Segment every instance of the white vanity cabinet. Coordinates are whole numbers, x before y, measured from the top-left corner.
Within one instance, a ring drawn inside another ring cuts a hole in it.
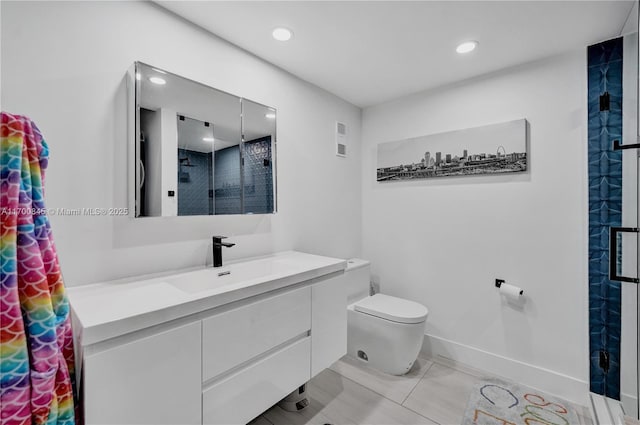
[[[259,292],[255,284],[247,286],[239,296],[229,297],[230,291],[218,291],[215,296],[193,296],[186,302],[175,302],[166,309],[147,311],[131,317],[121,312],[117,320],[106,321],[92,313],[90,302],[109,304],[105,298],[127,286],[120,283],[98,292],[86,290],[70,291],[70,299],[73,310],[77,345],[81,348],[82,380],[81,391],[87,424],[245,424],[337,360],[346,353],[346,285],[343,260],[330,259],[333,265],[310,273],[299,273],[295,279],[283,278],[281,273],[271,280],[265,279]],[[130,289],[138,295],[155,290],[156,300],[172,281],[165,277],[156,285],[148,281],[138,282]],[[185,274],[178,277],[185,282],[193,276]],[[326,257],[309,256],[313,260]]]

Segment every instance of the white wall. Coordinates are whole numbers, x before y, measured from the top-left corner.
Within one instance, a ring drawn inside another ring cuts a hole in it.
[[[152,166],[155,164],[161,164],[162,153],[161,148],[162,144],[158,143],[149,143],[146,141],[157,140],[161,140],[161,115],[159,111],[153,111],[146,109],[139,110],[140,122],[140,131],[144,136],[146,142],[139,144],[145,147],[145,157],[153,159],[144,165],[140,158],[135,166],[139,175],[140,183],[137,185],[144,187],[146,195],[144,201],[141,199],[139,204],[138,211],[149,211],[148,215],[157,216],[162,216],[162,210],[161,200],[162,181],[161,168]],[[137,155],[142,156],[142,148]]]
[[[621,30],[620,35],[624,35],[639,31],[638,30],[638,1],[635,1],[631,10],[630,11],[628,16],[622,29]]]
[[[223,253],[226,260],[290,249],[340,257],[358,256],[361,244],[360,223],[360,109],[267,63],[219,39],[152,4],[140,2],[1,2],[1,62],[2,110],[30,116],[44,133],[52,152],[46,180],[46,199],[48,208],[127,207],[127,129],[125,73],[136,59],[243,97],[275,107],[278,111],[278,213],[274,215],[248,216],[144,218],[77,216],[51,216],[51,222],[66,283],[71,286],[125,276],[199,265],[211,262],[210,235],[229,235],[237,245]],[[346,122],[350,129],[352,157],[345,159],[334,156],[334,121]]]
[[[514,379],[573,400],[585,402],[588,377],[587,199],[586,50],[582,50],[373,107],[363,110],[363,255],[372,262],[373,278],[383,292],[419,301],[429,308],[425,349]],[[376,147],[378,143],[507,121],[526,117],[530,124],[529,172],[522,174],[444,178],[412,182],[376,183]],[[504,302],[493,285],[496,277],[525,289],[526,302],[522,307]]]
[[[178,144],[177,111],[162,108],[160,109],[161,131],[160,139],[161,145],[161,158],[159,163],[161,163],[162,175],[161,192],[155,196],[160,196],[161,200],[162,208],[158,216],[178,216],[178,198],[180,195],[178,192],[178,165],[177,167],[178,159],[177,155]],[[168,197],[168,191],[174,190],[174,197]],[[148,215],[157,215],[152,212]]]

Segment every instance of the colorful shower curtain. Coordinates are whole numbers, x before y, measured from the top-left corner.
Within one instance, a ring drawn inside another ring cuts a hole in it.
[[[44,173],[48,160],[48,147],[36,125],[29,118],[2,112],[0,132],[0,257],[1,261],[0,280],[0,425],[37,424],[71,424],[75,422],[73,390],[73,345],[68,303],[46,212],[43,194]]]

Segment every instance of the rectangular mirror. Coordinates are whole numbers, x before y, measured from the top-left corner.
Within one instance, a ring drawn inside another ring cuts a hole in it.
[[[273,214],[276,209],[275,172],[276,113],[275,109],[232,95],[143,63],[135,62],[135,183],[135,217],[146,217],[234,214]]]

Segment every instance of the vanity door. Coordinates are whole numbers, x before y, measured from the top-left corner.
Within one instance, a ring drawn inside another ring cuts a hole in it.
[[[116,346],[97,348],[101,351],[86,354],[84,358],[84,380],[82,389],[85,411],[85,421],[86,425],[101,424],[201,424],[201,321],[182,326],[143,337]]]
[[[347,280],[345,273],[340,273],[333,277],[319,281],[312,286],[311,301],[312,305],[311,342],[312,346],[311,361],[311,377],[315,376],[346,354],[347,348]]]

